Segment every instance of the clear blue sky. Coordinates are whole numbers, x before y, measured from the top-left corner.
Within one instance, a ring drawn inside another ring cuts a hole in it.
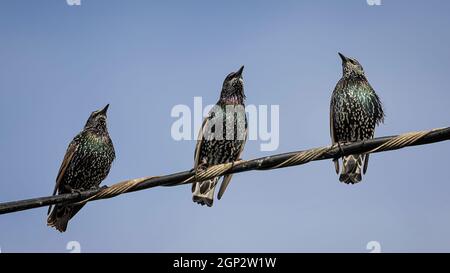
[[[205,103],[215,103],[225,75],[243,65],[247,102],[253,104],[280,104],[280,144],[277,153],[329,144],[329,103],[331,92],[341,75],[341,66],[337,51],[357,58],[363,65],[369,80],[383,101],[387,115],[385,123],[377,129],[377,136],[448,126],[450,121],[450,31],[450,3],[446,1],[382,0],[382,6],[368,6],[365,0],[335,1],[82,1],[81,7],[68,6],[65,0],[41,1],[2,1],[0,11],[0,202],[48,195],[52,192],[57,172],[69,141],[80,131],[91,111],[110,103],[109,128],[116,148],[117,158],[104,185],[130,178],[170,173],[192,168],[195,141],[174,141],[169,132],[174,119],[169,115],[173,106],[179,104],[193,105],[193,96],[202,96]],[[317,162],[304,166],[266,172],[236,174],[225,196],[210,209],[193,204],[189,186],[153,189],[88,204],[69,224],[68,232],[61,234],[46,226],[46,207],[0,216],[0,247],[3,252],[66,252],[66,242],[74,240],[79,241],[84,252],[111,251],[139,252],[208,251],[304,252],[308,251],[365,252],[368,241],[379,241],[383,251],[450,251],[450,185],[448,175],[450,141],[436,144],[373,155],[364,182],[352,186],[340,184],[330,161]],[[242,157],[247,159],[271,154],[259,150],[260,141],[249,141]]]

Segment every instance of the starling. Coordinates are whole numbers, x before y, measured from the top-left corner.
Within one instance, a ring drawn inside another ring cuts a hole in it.
[[[343,75],[337,84],[332,94],[330,109],[330,133],[333,144],[348,143],[373,138],[375,129],[377,125],[384,121],[384,115],[381,101],[369,83],[364,73],[363,67],[356,59],[344,56],[342,53],[338,53],[342,60]],[[354,184],[360,182],[362,178],[361,168],[363,168],[362,174],[365,174],[368,166],[369,155],[359,154],[343,156],[343,168],[339,179],[341,182]],[[337,158],[334,161],[336,171],[339,175],[339,162]]]
[[[211,166],[235,161],[239,159],[244,148],[247,137],[247,119],[245,113],[245,98],[242,74],[244,67],[243,65],[238,71],[230,73],[224,80],[220,98],[204,120],[199,134],[195,151],[194,164],[194,170],[197,172]],[[194,202],[211,207],[213,204],[214,193],[219,177],[205,181],[193,183],[192,188]],[[220,200],[230,182],[232,174],[224,176],[218,195],[218,199]]]
[[[93,112],[88,119],[84,128],[72,141],[69,145],[58,173],[54,190],[53,195],[69,193],[98,188],[100,184],[107,176],[110,170],[112,162],[115,158],[115,151],[107,129],[107,114],[108,104],[103,109]],[[58,204],[53,207],[51,205],[48,211],[49,216],[47,220],[47,225],[55,228],[61,232],[66,230],[68,222],[85,204]]]

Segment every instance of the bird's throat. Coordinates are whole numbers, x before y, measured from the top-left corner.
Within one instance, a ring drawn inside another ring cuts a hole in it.
[[[242,96],[236,95],[230,95],[232,96],[221,97],[220,102],[224,105],[243,105],[244,103],[244,99]]]

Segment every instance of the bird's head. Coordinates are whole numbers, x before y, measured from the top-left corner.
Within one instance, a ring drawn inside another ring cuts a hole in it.
[[[357,76],[364,76],[364,71],[362,66],[356,59],[349,57],[346,56],[341,53],[338,53],[341,59],[342,59],[343,75],[344,77]]]
[[[223,83],[223,85],[221,93],[221,99],[233,98],[235,97],[244,99],[245,98],[244,91],[244,84],[242,74],[244,69],[243,65],[238,71],[228,74]]]
[[[107,126],[106,127],[107,117],[107,112],[109,105],[108,103],[104,108],[96,111],[92,112],[86,123],[85,128],[86,129],[95,129],[106,130]]]

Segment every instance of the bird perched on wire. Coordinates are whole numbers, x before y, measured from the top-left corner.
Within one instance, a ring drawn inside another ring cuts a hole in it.
[[[199,133],[195,150],[194,165],[194,169],[197,173],[202,170],[214,165],[232,162],[238,160],[242,154],[247,137],[247,119],[245,113],[245,103],[244,84],[242,74],[244,67],[243,65],[238,71],[228,74],[224,80],[219,100],[209,113],[202,123],[202,127]],[[210,180],[192,183],[193,202],[211,207],[213,205],[214,193],[219,177]],[[218,198],[220,200],[232,178],[231,174],[224,176],[223,181],[219,189]]]
[[[377,125],[384,121],[384,114],[382,104],[378,96],[367,80],[362,66],[356,59],[347,57],[340,53],[338,53],[342,61],[343,75],[337,84],[332,94],[330,109],[330,131],[333,144],[338,143],[338,144],[364,140],[373,138],[375,129]],[[353,184],[362,181],[362,173],[365,174],[368,166],[369,155],[359,154],[344,156],[342,160],[343,166],[341,174],[339,178],[341,182]],[[339,174],[339,159],[334,160],[336,172]]]
[[[110,170],[112,163],[115,158],[115,151],[107,129],[107,115],[109,104],[102,109],[92,112],[83,129],[72,141],[69,145],[58,173],[54,190],[53,195],[69,193],[98,188],[100,184],[107,176]],[[66,231],[68,222],[85,204],[58,204],[49,207],[48,214],[47,225],[55,228],[61,232]]]

